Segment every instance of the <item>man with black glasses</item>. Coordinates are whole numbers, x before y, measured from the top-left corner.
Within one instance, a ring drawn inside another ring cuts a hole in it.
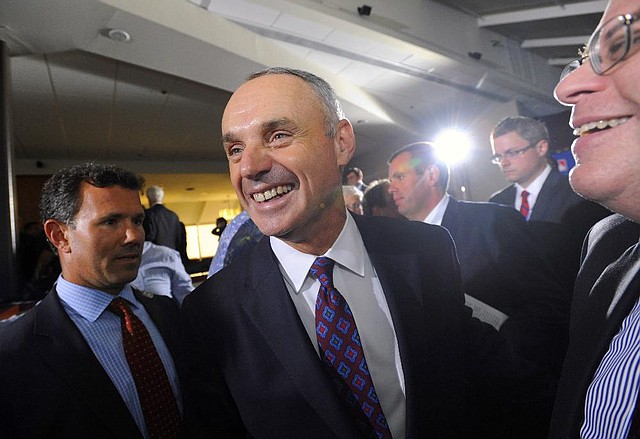
[[[492,162],[499,165],[505,177],[512,185],[492,195],[489,201],[513,207],[521,213],[528,222],[529,227],[541,249],[542,255],[551,262],[569,295],[573,290],[573,285],[579,265],[580,251],[585,235],[594,224],[606,216],[611,215],[609,211],[597,204],[584,199],[573,191],[566,176],[558,171],[552,158],[549,157],[549,134],[544,123],[528,117],[507,117],[499,122],[491,132]]]
[[[640,0],[611,0],[598,27],[578,60],[567,66],[555,93],[559,101],[572,107],[571,123],[578,137],[571,147],[577,163],[570,176],[571,186],[580,194],[620,214],[606,219],[596,225],[589,234],[581,270],[576,282],[572,313],[572,334],[555,405],[550,438],[639,438],[638,394],[640,377],[640,343],[637,335],[640,330],[640,261],[638,244],[640,216],[640,121],[640,89],[637,84],[640,68],[639,22]]]

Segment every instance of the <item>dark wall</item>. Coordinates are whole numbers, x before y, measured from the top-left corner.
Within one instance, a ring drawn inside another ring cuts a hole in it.
[[[569,125],[570,111],[566,109],[566,111],[549,116],[538,118],[541,121],[545,122],[550,135],[550,146],[552,152],[566,151],[570,149],[572,143],[575,138],[572,133],[573,131]]]

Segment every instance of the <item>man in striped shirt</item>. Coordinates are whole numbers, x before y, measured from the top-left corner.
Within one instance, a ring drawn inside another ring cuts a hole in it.
[[[575,191],[619,214],[605,219],[594,226],[587,238],[581,269],[575,284],[571,321],[571,338],[557,395],[551,427],[550,438],[613,438],[620,439],[640,437],[640,408],[638,393],[640,382],[640,272],[640,250],[638,245],[640,216],[640,90],[636,82],[640,74],[640,0],[610,0],[598,27],[581,53],[581,58],[567,66],[556,89],[557,100],[572,107],[571,125],[577,138],[571,147],[577,163],[569,178]]]

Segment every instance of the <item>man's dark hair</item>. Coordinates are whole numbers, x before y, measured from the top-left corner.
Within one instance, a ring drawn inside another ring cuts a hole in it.
[[[386,179],[381,179],[379,180],[375,180],[370,183],[363,196],[363,210],[365,215],[373,216],[373,207],[386,208],[394,202],[390,197],[388,190],[390,186],[390,180]]]
[[[514,117],[507,117],[501,120],[494,128],[491,133],[491,138],[493,139],[514,132],[531,144],[535,144],[542,140],[549,141],[549,134],[546,125],[542,122],[528,117],[520,116],[516,116]]]
[[[347,169],[344,175],[347,176],[352,173],[355,173],[358,177],[360,179],[364,178],[363,177],[363,173],[361,169],[357,167],[352,167]]]
[[[446,162],[439,157],[434,145],[429,142],[416,142],[405,146],[394,152],[388,160],[386,164],[390,164],[393,159],[404,152],[410,153],[412,158],[411,164],[418,175],[423,175],[430,165],[436,166],[439,172],[438,186],[442,188],[446,191],[448,187],[450,175],[449,168]]]
[[[117,186],[137,191],[141,190],[144,184],[144,178],[131,172],[113,165],[98,164],[90,162],[69,167],[59,171],[46,181],[43,187],[40,202],[40,219],[43,223],[49,219],[54,219],[70,226],[79,210],[79,198],[81,183],[85,182],[95,187],[101,188]]]

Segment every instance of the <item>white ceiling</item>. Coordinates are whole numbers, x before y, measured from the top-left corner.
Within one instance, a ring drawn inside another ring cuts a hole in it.
[[[387,155],[409,141],[431,139],[442,127],[457,126],[471,131],[475,149],[470,176],[478,200],[504,183],[499,172],[488,164],[488,131],[502,116],[517,113],[543,117],[563,110],[551,97],[561,64],[584,42],[607,1],[492,1],[366,0],[372,8],[371,16],[358,16],[358,0],[2,0],[0,7],[0,39],[7,42],[11,59],[14,142],[18,173],[49,173],[66,164],[91,159],[122,164],[153,179],[157,173],[167,180],[167,205],[201,202],[201,208],[189,210],[187,224],[206,221],[219,203],[226,204],[230,187],[204,178],[206,174],[227,172],[220,142],[220,115],[229,96],[248,74],[266,66],[282,65],[309,70],[327,79],[339,94],[356,131],[359,150],[354,160],[371,178],[385,175]],[[123,29],[131,35],[130,42],[117,42],[107,37],[110,29]],[[558,20],[569,20],[573,25],[558,25]],[[170,179],[166,174],[179,174],[182,178]],[[481,54],[477,60],[469,53]]]

